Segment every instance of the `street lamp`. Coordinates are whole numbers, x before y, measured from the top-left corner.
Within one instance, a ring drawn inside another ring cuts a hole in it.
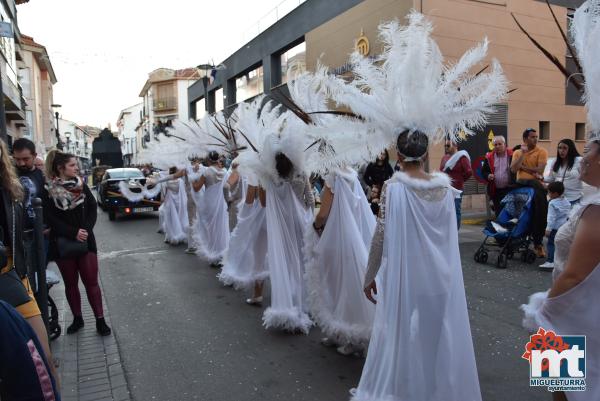
[[[202,64],[197,66],[197,68],[200,74],[201,79],[203,83],[204,89],[204,94],[205,110],[208,114],[208,85],[209,77],[211,72],[215,67],[214,65],[210,64]]]
[[[66,139],[66,151],[69,152],[70,150],[70,139],[71,133],[66,131],[64,135]]]
[[[63,150],[63,146],[59,133],[59,112],[57,111],[55,112],[56,126],[56,130],[55,135],[56,133],[57,143],[56,148],[59,150]],[[59,104],[52,104],[51,107],[54,108],[59,108],[62,106]]]

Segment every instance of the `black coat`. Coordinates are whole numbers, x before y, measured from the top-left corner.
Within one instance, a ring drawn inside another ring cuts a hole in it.
[[[11,248],[13,244],[13,236],[15,236],[14,241],[16,249],[13,250],[14,264],[19,276],[24,277],[27,273],[27,267],[23,242],[23,228],[24,210],[21,202],[12,202],[10,195],[4,188],[0,187],[0,202],[2,202],[2,226],[4,226],[6,230],[5,236],[7,241],[4,245]],[[12,212],[11,204],[13,205],[15,214],[15,223],[16,233],[13,233],[12,224]]]
[[[86,184],[83,184],[83,192],[85,195],[85,202],[71,210],[61,210],[55,205],[54,200],[46,195],[44,202],[44,212],[47,217],[46,219],[50,228],[50,237],[49,260],[56,260],[58,257],[58,250],[56,241],[58,237],[65,237],[69,239],[75,240],[79,229],[85,229],[88,233],[88,237],[87,241],[88,247],[88,251],[96,253],[97,249],[95,238],[93,231],[97,217],[97,203],[92,193]]]
[[[383,186],[384,182],[388,180],[394,173],[394,171],[390,165],[388,161],[384,161],[383,165],[379,165],[375,163],[369,163],[366,169],[363,177],[366,184],[370,187],[376,185]]]

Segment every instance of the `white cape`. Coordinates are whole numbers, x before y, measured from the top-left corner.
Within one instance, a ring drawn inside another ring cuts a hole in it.
[[[222,258],[229,244],[229,229],[227,207],[223,191],[224,179],[210,186],[200,193],[197,203],[197,218],[194,235],[195,241],[198,247],[197,254],[211,262],[217,262]]]
[[[304,265],[302,252],[304,232],[305,228],[313,218],[313,213],[311,209],[305,209],[298,199],[289,182],[278,184],[270,182],[267,185],[266,215],[268,238],[267,262],[269,267],[271,286],[271,306],[264,311],[263,322],[266,328],[279,328],[284,330],[308,332],[313,323],[307,314],[306,295],[304,280]]]
[[[431,181],[416,180],[397,172],[387,184],[384,245],[382,263],[377,279],[378,291],[376,311],[371,340],[359,385],[354,391],[353,401],[480,401],[481,397],[466,302],[455,217],[454,192],[450,187],[450,179],[444,174],[435,174]],[[442,196],[440,200],[428,200],[417,195],[417,190],[424,198],[440,189],[435,194]]]
[[[188,214],[187,213],[187,197],[185,191],[185,185],[182,179],[170,181],[164,184],[166,189],[164,199],[159,209],[159,225],[165,235],[165,240],[174,245],[186,241],[187,237]],[[173,186],[176,186],[178,192],[173,192]]]
[[[226,285],[232,285],[237,289],[250,289],[256,281],[267,279],[269,273],[266,264],[267,245],[266,212],[258,199],[252,204],[244,203],[238,215],[238,222],[231,236],[228,250],[224,257],[222,271],[218,276],[220,281]]]
[[[375,218],[355,173],[346,177],[336,173],[330,187],[334,195],[330,213],[324,230],[320,238],[311,226],[306,229],[305,244],[306,279],[308,288],[308,303],[312,317],[326,336],[336,338],[340,343],[367,344],[369,340],[375,311],[374,305],[363,294],[363,280],[366,273],[369,249],[375,226]]]

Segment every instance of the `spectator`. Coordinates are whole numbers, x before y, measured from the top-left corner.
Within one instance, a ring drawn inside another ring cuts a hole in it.
[[[23,195],[23,189],[18,179],[8,154],[6,144],[0,140],[0,239],[3,249],[0,268],[0,300],[8,302],[18,311],[29,324],[38,336],[48,360],[52,360],[46,328],[41,317],[41,313],[33,294],[32,288],[27,277],[27,270],[23,240],[23,219],[25,215],[22,203]],[[51,367],[55,376],[54,366],[52,362]]]
[[[59,268],[65,284],[66,297],[74,317],[73,323],[67,328],[67,334],[73,334],[84,326],[81,308],[81,301],[78,283],[80,274],[86,290],[87,296],[95,316],[97,332],[104,337],[112,332],[104,320],[101,290],[98,283],[98,264],[96,243],[93,231],[97,215],[97,204],[90,190],[78,175],[78,165],[75,155],[59,152],[54,155],[52,170],[55,178],[48,182],[45,203],[45,209],[51,230],[50,235],[50,258],[55,260]],[[77,242],[86,244],[83,250],[76,247]],[[67,248],[72,248],[70,253]],[[57,246],[60,241],[61,247]]]
[[[482,169],[482,175],[488,179],[487,191],[490,198],[492,200],[495,214],[498,215],[502,208],[501,201],[510,190],[514,182],[514,176],[510,169],[513,151],[507,148],[504,136],[495,136],[493,140],[494,150],[486,154]]]
[[[457,224],[457,228],[460,229],[461,221],[462,192],[464,189],[464,183],[472,176],[472,172],[470,156],[466,151],[462,150],[459,151],[456,143],[450,140],[446,140],[445,145],[445,154],[440,163],[440,170],[449,175],[452,181],[452,186],[456,189],[462,191],[459,197],[455,198],[455,205]]]
[[[549,170],[544,177],[544,181],[550,183],[558,181],[563,183],[564,187],[564,197],[573,205],[579,202],[582,196],[582,183],[580,177],[580,170],[582,158],[575,147],[575,143],[570,139],[563,139],[558,143],[557,152],[557,157]]]
[[[393,175],[394,171],[389,163],[389,155],[387,150],[383,150],[377,158],[375,162],[371,162],[367,167],[363,176],[364,180],[368,187],[375,185],[382,187],[385,181],[389,179]]]
[[[538,134],[534,128],[529,128],[524,131],[522,136],[523,142],[520,149],[513,152],[513,156],[511,164],[511,170],[516,176],[518,185],[532,187],[535,191],[535,195],[533,201],[532,226],[532,234],[536,253],[539,258],[547,257],[542,242],[545,233],[547,213],[547,205],[546,192],[542,184],[542,174],[547,163],[548,155],[546,150],[537,146]]]
[[[378,185],[374,185],[371,189],[368,200],[369,200],[370,207],[372,211],[375,216],[378,216],[380,207],[380,203],[381,189]]]
[[[545,234],[548,239],[547,244],[547,248],[548,254],[546,262],[539,267],[543,270],[553,270],[554,266],[554,252],[555,248],[554,243],[555,236],[559,228],[567,221],[571,207],[571,203],[565,198],[565,188],[562,182],[558,181],[554,181],[548,185],[548,193],[550,200],[548,207],[547,224]]]
[[[34,166],[43,173],[44,173],[45,166],[44,159],[39,156],[37,156],[34,161]]]
[[[18,177],[25,192],[23,202],[27,218],[25,228],[29,229],[33,228],[35,213],[33,207],[33,200],[37,197],[42,198],[44,190],[44,175],[42,170],[36,168],[35,163],[37,155],[34,142],[26,138],[19,138],[13,142],[13,159],[17,168]]]

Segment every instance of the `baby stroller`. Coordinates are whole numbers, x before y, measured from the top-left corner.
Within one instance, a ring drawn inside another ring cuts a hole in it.
[[[49,292],[53,285],[60,283],[60,279],[54,271],[48,270],[46,272],[46,280],[48,291],[48,335],[51,341],[57,338],[61,335],[62,330],[59,321],[59,314],[58,309],[55,303],[49,294]]]
[[[509,259],[513,259],[515,253],[520,253],[521,260],[530,264],[536,262],[536,253],[531,249],[532,239],[530,232],[530,225],[532,217],[532,201],[534,194],[534,188],[522,187],[513,190],[506,195],[502,201],[503,208],[495,221],[489,221],[483,231],[485,235],[483,242],[474,254],[475,261],[479,263],[487,263],[489,251],[498,252],[496,267],[501,268],[506,268]]]

